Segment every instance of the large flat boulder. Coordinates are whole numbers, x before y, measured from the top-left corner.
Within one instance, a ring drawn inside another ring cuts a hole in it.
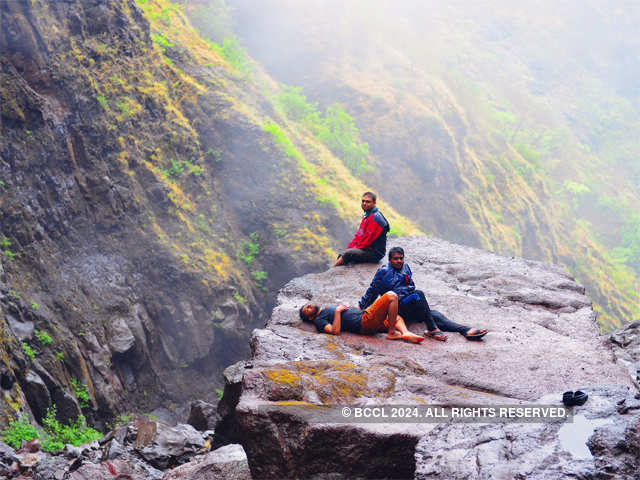
[[[253,360],[240,366],[245,372],[227,386],[230,392],[241,383],[242,391],[235,409],[235,424],[225,426],[245,448],[254,478],[272,478],[324,476],[378,478],[560,478],[568,474],[588,476],[605,468],[602,459],[576,453],[572,446],[561,441],[566,424],[500,422],[491,424],[434,422],[356,423],[351,419],[339,421],[318,414],[326,406],[400,405],[483,406],[546,404],[561,407],[562,391],[583,389],[593,396],[584,407],[575,407],[572,412],[595,428],[614,425],[622,430],[635,420],[635,409],[622,416],[615,405],[622,400],[631,401],[636,391],[625,364],[617,362],[607,337],[600,333],[591,303],[578,283],[559,266],[516,258],[504,258],[488,252],[425,237],[396,239],[390,244],[403,246],[417,286],[425,292],[432,307],[458,323],[490,329],[481,342],[471,342],[457,334],[450,334],[448,343],[426,340],[421,346],[385,340],[383,333],[375,336],[317,334],[311,325],[300,323],[297,309],[309,300],[322,305],[345,303],[355,306],[368,286],[378,266],[362,265],[336,268],[294,279],[281,290],[276,308],[265,328],[254,331],[251,340]],[[602,439],[600,451],[612,453],[613,448]],[[425,325],[415,324],[409,328],[421,333]],[[577,440],[584,446],[589,437]]]

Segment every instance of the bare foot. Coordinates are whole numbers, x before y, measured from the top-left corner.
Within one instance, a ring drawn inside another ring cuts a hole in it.
[[[411,343],[417,344],[422,342],[426,338],[413,334],[402,335],[402,340]]]
[[[339,266],[344,265],[344,261],[342,256],[340,256],[335,263],[334,266],[335,267]]]
[[[396,332],[387,334],[386,338],[390,340],[395,340],[404,339],[404,338],[400,332],[396,331]]]

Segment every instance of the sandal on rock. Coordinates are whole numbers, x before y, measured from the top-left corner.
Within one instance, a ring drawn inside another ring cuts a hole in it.
[[[476,332],[471,334],[467,333],[463,335],[467,340],[479,340],[481,339],[489,332],[485,329],[473,329],[469,330],[476,330]]]
[[[427,330],[425,330],[424,335],[426,337],[432,338],[435,340],[445,342],[447,341],[447,335],[444,334],[444,332],[440,331],[431,332]]]
[[[567,406],[580,406],[584,404],[587,400],[589,396],[584,392],[579,390],[574,392],[570,391],[564,393],[562,401]]]

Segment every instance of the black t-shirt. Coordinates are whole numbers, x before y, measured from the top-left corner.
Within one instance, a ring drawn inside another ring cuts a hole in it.
[[[361,333],[362,317],[363,311],[357,308],[351,307],[341,313],[341,331],[346,331],[354,333]],[[329,307],[325,307],[319,312],[318,316],[314,319],[314,323],[319,333],[320,332],[324,332],[324,327],[329,324],[333,324],[334,317],[337,306],[333,306]]]

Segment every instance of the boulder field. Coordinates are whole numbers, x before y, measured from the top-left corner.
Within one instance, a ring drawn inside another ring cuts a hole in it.
[[[488,252],[427,237],[394,238],[387,246],[402,245],[417,287],[425,292],[431,307],[458,323],[490,330],[482,341],[469,341],[457,333],[450,333],[447,343],[426,339],[421,345],[386,340],[384,334],[369,336],[342,333],[337,336],[316,333],[312,325],[300,323],[297,310],[305,303],[357,305],[379,265],[361,265],[341,267],[296,278],[281,289],[273,314],[263,329],[254,330],[251,338],[252,360],[231,365],[225,372],[225,394],[217,412],[222,416],[215,435],[225,442],[238,442],[245,448],[253,478],[480,478],[484,479],[617,478],[635,478],[640,464],[637,368],[638,357],[637,325],[632,324],[608,337],[597,328],[596,315],[582,287],[559,266],[517,258],[506,258]],[[462,422],[450,417],[454,409],[491,408],[542,406],[564,408],[570,420],[533,423],[519,418],[477,418]],[[405,408],[446,412],[436,419],[385,418],[375,422],[354,418],[356,408],[381,406]],[[582,390],[590,396],[583,406],[563,407],[562,392]],[[410,329],[421,334],[425,325],[411,323]],[[351,408],[351,417],[341,413],[344,406]]]

